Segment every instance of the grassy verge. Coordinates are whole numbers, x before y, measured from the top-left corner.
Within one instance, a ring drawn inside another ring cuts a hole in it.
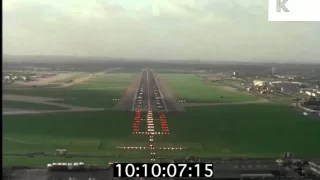
[[[219,103],[228,102],[238,102],[251,101],[258,100],[255,96],[245,93],[228,90],[220,84],[211,84],[203,80],[199,77],[192,74],[161,74],[167,83],[168,87],[174,91],[179,99],[183,99],[187,102],[215,102]]]
[[[156,151],[158,156],[169,158],[183,157],[189,155],[213,157],[277,157],[280,153],[288,151],[300,156],[320,156],[320,146],[318,142],[320,123],[315,120],[296,113],[286,105],[262,104],[260,105],[236,105],[205,107],[197,107],[187,108],[186,112],[180,113],[171,113],[167,115],[169,127],[171,131],[170,135],[155,135],[154,140],[155,146],[184,147],[189,149],[181,151]],[[3,145],[4,161],[5,165],[17,162],[19,158],[30,164],[42,165],[54,161],[60,157],[45,157],[33,158],[8,156],[8,154],[21,153],[43,152],[53,155],[56,148],[66,148],[70,154],[92,156],[79,158],[83,161],[93,162],[97,164],[116,159],[121,162],[128,161],[142,161],[148,158],[149,150],[121,150],[115,147],[120,146],[148,146],[148,136],[132,135],[132,125],[134,114],[129,112],[105,111],[103,112],[63,113],[48,115],[24,115],[4,116],[3,125],[4,140]],[[115,158],[118,153],[120,158]],[[73,160],[80,157],[72,157]],[[303,132],[302,136],[299,132]]]
[[[62,110],[67,108],[57,107],[59,106],[57,106],[42,104],[26,102],[18,101],[13,101],[5,100],[1,103],[3,103],[3,108],[23,109],[28,110]]]

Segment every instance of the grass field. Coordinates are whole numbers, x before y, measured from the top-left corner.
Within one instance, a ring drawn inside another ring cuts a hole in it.
[[[14,101],[4,100],[6,101],[2,101],[3,108],[23,109],[28,110],[59,110],[66,109],[61,107],[51,105],[41,104],[26,102],[18,101]]]
[[[188,143],[193,142],[198,144],[201,148],[197,150],[203,156],[211,154],[214,155],[232,156],[236,155],[255,156],[268,156],[273,157],[277,156],[282,152],[289,151],[301,156],[320,157],[320,145],[318,141],[320,125],[319,121],[304,116],[295,112],[289,107],[284,105],[266,104],[258,105],[236,105],[209,107],[198,107],[188,108],[186,113],[169,114],[168,122],[172,131],[170,139],[164,139],[163,142],[182,143]]]
[[[75,84],[74,86],[62,88],[50,88],[38,87],[26,89],[4,89],[3,92],[5,94],[13,94],[24,95],[49,97],[56,98],[61,98],[65,100],[61,101],[58,101],[63,103],[81,106],[96,108],[110,108],[114,107],[115,103],[112,99],[121,97],[127,88],[132,82],[133,78],[133,74],[127,73],[111,73],[95,78],[91,79],[85,83]]]
[[[71,82],[71,81],[84,76],[85,76],[89,75],[85,73],[73,73],[75,74],[69,77],[58,80],[53,81],[53,83],[67,83]]]
[[[294,113],[288,106],[269,104],[263,105],[240,105],[205,107],[193,107],[182,113],[172,113],[167,116],[171,132],[171,136],[161,136],[155,137],[156,145],[169,146],[180,146],[189,148],[188,150],[172,152],[157,152],[158,155],[166,157],[183,157],[188,155],[205,156],[221,156],[228,157],[237,156],[260,157],[276,157],[284,151],[289,151],[301,156],[319,156],[320,146],[318,142],[320,123],[307,117]],[[67,148],[70,154],[104,156],[104,161],[93,158],[84,158],[83,161],[93,161],[98,164],[115,158],[116,154],[120,154],[118,161],[127,161],[131,159],[147,158],[148,151],[138,151],[132,150],[128,151],[115,149],[116,146],[147,146],[147,136],[133,136],[131,127],[134,114],[114,111],[105,111],[103,112],[69,113],[62,113],[51,115],[4,116],[4,138],[3,153],[25,153],[38,152],[55,153],[55,148]],[[40,166],[44,162],[52,162],[53,157],[40,157],[39,163],[31,162]],[[5,156],[4,160],[5,164],[17,162]],[[20,163],[28,164],[30,159],[22,156]],[[296,134],[305,130],[302,135]]]
[[[55,154],[55,149],[60,148],[67,148],[70,154],[100,156],[98,155],[109,156],[112,158],[116,157],[116,154],[121,154],[121,150],[115,148],[118,146],[126,146],[147,145],[146,137],[132,137],[132,122],[134,114],[129,112],[125,113],[117,111],[103,111],[101,112],[61,113],[48,115],[44,114],[34,115],[18,115],[4,116],[3,126],[5,127],[3,131],[4,135],[3,140],[4,140],[3,153],[6,154],[26,153],[43,152],[51,154]],[[141,152],[133,152],[125,153],[124,158],[134,158],[137,153],[141,155]],[[19,162],[22,163],[29,163],[27,162]]]
[[[198,103],[207,102],[215,102],[219,103],[226,102],[234,102],[253,101],[258,99],[256,97],[245,93],[233,91],[229,91],[225,90],[221,84],[211,84],[202,80],[201,78],[192,74],[160,74],[165,80],[169,88],[174,91],[179,99],[183,99],[187,102],[200,102]],[[223,98],[220,97],[223,96]]]

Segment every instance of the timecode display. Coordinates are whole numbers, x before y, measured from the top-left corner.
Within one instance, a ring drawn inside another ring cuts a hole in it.
[[[211,163],[118,163],[114,165],[114,177],[154,177],[156,178],[165,177],[214,177],[214,165]]]

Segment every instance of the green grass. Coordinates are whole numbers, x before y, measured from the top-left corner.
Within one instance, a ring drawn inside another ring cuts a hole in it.
[[[59,107],[57,106],[42,104],[26,102],[18,101],[3,100],[2,102],[3,108],[13,108],[17,109],[34,110],[58,110],[67,109],[65,108]]]
[[[76,89],[102,89],[111,90],[126,89],[131,82],[136,79],[135,74],[125,73],[109,73],[102,76],[96,77],[95,77],[84,83],[74,85],[73,88]]]
[[[320,144],[317,142],[320,135],[320,122],[309,118],[295,112],[287,106],[270,104],[259,105],[236,105],[209,107],[201,107],[187,108],[187,113],[178,113],[169,115],[168,122],[172,131],[170,139],[162,139],[166,143],[186,143],[193,142],[202,146],[202,150],[196,150],[202,155],[211,154],[221,156],[245,155],[250,156],[278,156],[281,152],[288,151],[303,156],[320,156]],[[225,152],[227,150],[230,152]]]
[[[76,84],[72,87],[60,88],[46,88],[38,87],[27,89],[19,90],[21,89],[4,89],[2,94],[12,94],[25,95],[45,97],[60,98],[65,99],[62,101],[55,101],[58,102],[81,106],[97,108],[112,108],[116,103],[112,99],[121,97],[127,88],[132,82],[133,78],[131,77],[134,75],[127,73],[112,73],[90,80],[86,83],[80,84]]]
[[[75,74],[69,77],[62,79],[54,81],[52,82],[55,83],[67,83],[71,82],[71,81],[81,77],[89,75],[90,74],[82,73],[75,73]]]
[[[148,151],[134,151],[117,149],[116,146],[148,146],[147,136],[132,136],[132,126],[134,113],[130,112],[125,113],[117,111],[102,111],[104,112],[70,113],[60,113],[48,115],[18,115],[4,116],[3,124],[4,128],[3,144],[3,154],[16,154],[40,152],[44,152],[50,154],[54,154],[57,148],[66,148],[70,154],[101,156],[106,156],[110,159],[115,158],[117,154],[121,154],[121,160],[135,159],[140,158],[148,158]],[[43,165],[42,162],[50,163],[50,160],[55,158],[40,157],[35,159],[30,158],[12,157],[14,159],[22,159],[22,164],[29,164],[28,159],[34,160],[30,164]],[[16,160],[13,160],[6,155],[5,164],[14,164]],[[101,162],[99,159],[97,163]],[[34,162],[39,160],[39,162]]]
[[[240,92],[233,92],[224,90],[221,86],[221,84],[211,84],[203,80],[199,77],[192,74],[161,74],[166,80],[168,87],[174,91],[179,99],[183,99],[187,102],[215,102],[219,103],[228,102],[234,102],[253,101],[258,99],[255,96],[248,94]]]
[[[314,119],[309,118],[296,113],[288,107],[283,105],[263,104],[259,105],[237,105],[206,107],[197,107],[187,108],[187,112],[175,112],[167,115],[169,127],[172,133],[168,136],[162,135],[154,137],[157,146],[180,146],[190,148],[183,151],[158,151],[157,155],[165,157],[181,157],[189,155],[219,157],[247,156],[252,157],[278,157],[281,152],[289,151],[299,156],[320,156],[320,146],[318,142],[320,123]],[[126,150],[115,149],[116,146],[148,146],[147,136],[132,135],[132,126],[134,114],[129,112],[103,111],[104,112],[60,113],[49,115],[22,115],[4,116],[3,121],[3,153],[25,153],[38,152],[55,153],[55,148],[66,148],[70,154],[107,156],[105,160],[114,159],[117,153],[121,155],[117,161],[142,160],[148,158],[148,151]],[[56,158],[40,157],[35,159],[23,157],[17,157],[4,156],[4,164],[17,163],[19,158],[22,164],[32,164],[41,165],[52,162]],[[98,165],[106,161],[93,158],[82,158],[82,161],[94,162]]]

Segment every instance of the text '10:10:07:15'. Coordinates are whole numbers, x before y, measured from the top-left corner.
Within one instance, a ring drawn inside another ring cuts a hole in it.
[[[214,165],[211,163],[118,163],[114,165],[114,177],[153,177],[157,178],[164,177],[206,177],[214,177]]]

